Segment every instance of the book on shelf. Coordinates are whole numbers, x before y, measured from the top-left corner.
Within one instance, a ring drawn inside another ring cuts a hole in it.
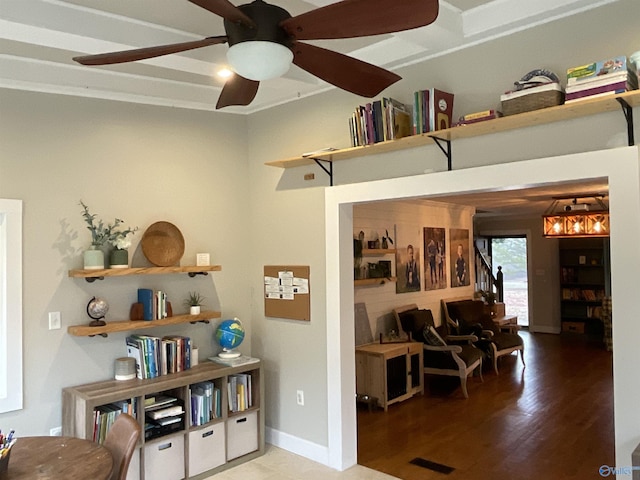
[[[412,134],[412,107],[392,98],[383,98],[373,102],[357,106],[349,120],[350,137],[352,146],[361,146],[404,137]]]
[[[251,374],[234,374],[229,376],[228,381],[228,389],[227,387],[229,410],[232,412],[237,412],[244,411],[253,406],[253,402]]]
[[[143,310],[143,315],[142,319],[148,321],[166,318],[168,317],[167,298],[166,292],[144,288],[138,288],[138,303],[142,304]]]
[[[153,420],[157,420],[162,419],[168,417],[172,417],[183,414],[185,409],[180,405],[170,405],[172,406],[151,411],[148,412],[149,417],[153,419]]]
[[[629,91],[625,89],[620,89],[618,90],[611,90],[598,93],[595,93],[588,95],[576,97],[575,96],[571,98],[565,100],[565,104],[570,104],[581,101],[590,99],[599,98],[611,96]]]
[[[492,109],[482,111],[464,115],[465,116],[460,117],[456,125],[466,125],[471,124],[502,117],[503,116],[502,112]]]
[[[148,335],[132,334],[125,339],[128,356],[134,358],[136,363],[136,374],[138,378],[143,379],[154,378],[159,376],[182,371],[190,368],[191,348],[191,341],[189,337],[177,336],[167,336],[163,338]]]
[[[618,56],[607,59],[589,63],[567,69],[567,86],[569,86],[592,81],[608,75],[614,75],[628,72],[632,67],[628,64],[626,56]]]
[[[633,88],[625,81],[616,83],[602,86],[580,90],[565,94],[565,102],[573,100],[587,97],[591,97],[594,95],[610,93],[622,93],[630,90]]]
[[[190,386],[191,416],[191,425],[194,426],[204,425],[213,419],[221,417],[221,394],[220,389],[216,387],[212,381],[205,381],[194,384]]]
[[[106,438],[106,436],[111,427],[119,415],[123,413],[131,415],[135,417],[136,413],[135,408],[135,400],[133,399],[110,403],[96,407],[93,412],[93,441],[102,444]]]
[[[602,76],[589,81],[582,82],[575,84],[569,85],[564,89],[567,94],[571,93],[619,83],[628,83],[632,90],[638,87],[636,78],[628,73],[630,72],[620,72],[620,73]]]
[[[451,127],[453,123],[453,109],[454,95],[450,93],[431,87],[429,95],[429,121],[430,131],[433,131],[447,129]]]

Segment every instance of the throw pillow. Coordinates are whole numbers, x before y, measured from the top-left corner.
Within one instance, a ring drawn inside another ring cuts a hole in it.
[[[433,346],[445,346],[447,345],[443,338],[439,335],[435,328],[431,325],[425,325],[423,332],[424,343]]]

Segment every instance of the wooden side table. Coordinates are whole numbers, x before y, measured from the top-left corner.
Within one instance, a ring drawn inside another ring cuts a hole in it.
[[[511,332],[519,330],[517,323],[517,315],[503,315],[501,316],[497,316],[492,318],[493,322],[500,327],[501,330],[507,330]]]
[[[356,393],[360,396],[376,397],[378,405],[387,411],[390,404],[400,402],[409,398],[416,394],[422,394],[424,390],[423,343],[413,342],[398,343],[369,344],[356,347]]]

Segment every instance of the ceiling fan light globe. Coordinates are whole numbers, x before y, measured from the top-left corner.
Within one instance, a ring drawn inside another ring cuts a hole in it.
[[[227,53],[227,60],[235,72],[246,79],[258,81],[266,80],[276,78],[285,74],[289,69],[293,60],[293,54],[291,50],[283,45],[277,43],[266,41],[246,41],[231,46]]]

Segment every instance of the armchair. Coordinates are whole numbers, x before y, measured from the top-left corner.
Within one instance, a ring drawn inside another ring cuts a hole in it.
[[[468,377],[477,369],[482,382],[482,352],[469,343],[478,340],[475,335],[457,336],[447,335],[441,327],[435,328],[431,310],[418,309],[417,305],[411,304],[393,310],[399,328],[407,332],[414,341],[423,341],[423,352],[424,374],[455,376],[460,378],[461,386],[464,397],[468,398],[466,383]],[[448,344],[451,340],[465,341],[468,343],[461,345]],[[446,341],[437,330],[446,335]]]
[[[443,299],[441,301],[443,313],[443,317],[446,318],[447,323],[460,326],[460,329],[470,325],[481,324],[483,331],[483,335],[489,342],[490,352],[493,362],[494,370],[498,375],[498,358],[502,356],[511,354],[515,351],[519,351],[523,366],[526,366],[523,355],[524,349],[524,344],[522,338],[512,330],[510,333],[505,332],[491,320],[491,316],[484,311],[484,302],[477,300],[460,300],[450,301]]]

